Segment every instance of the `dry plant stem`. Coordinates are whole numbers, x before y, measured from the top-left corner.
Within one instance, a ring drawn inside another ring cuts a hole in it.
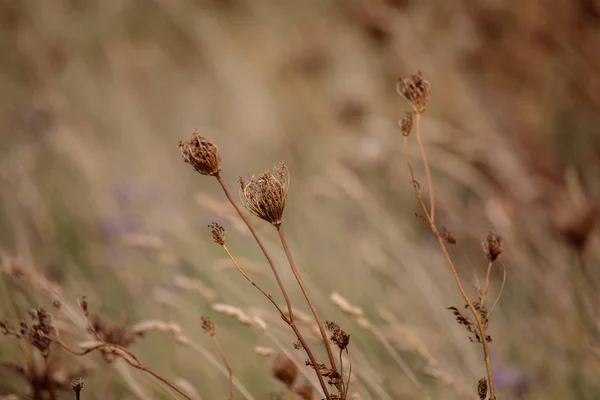
[[[486,297],[489,289],[490,277],[493,263],[491,260],[488,264],[487,270],[485,283],[485,287],[481,298],[480,305],[483,306]]]
[[[233,400],[233,377],[232,370],[226,358],[221,345],[216,336],[217,335],[212,335],[212,337],[218,350],[228,372],[229,376],[229,400]]]
[[[281,225],[277,225],[276,228],[293,273],[300,287],[311,310],[316,322],[318,325],[327,352],[331,367],[333,370],[337,370],[335,361],[329,340],[325,331],[325,328],[309,295],[306,287],[296,267],[282,229]]]
[[[107,400],[109,399],[110,384],[111,382],[113,370],[114,370],[111,363],[107,364],[105,380],[103,390],[102,399]]]
[[[491,400],[496,400],[495,389],[492,377],[491,367],[491,363],[488,350],[484,326],[481,317],[467,294],[453,262],[447,250],[442,237],[435,223],[434,216],[434,199],[432,187],[432,183],[425,151],[420,138],[420,114],[416,113],[416,127],[415,132],[426,174],[430,197],[431,207],[431,215],[428,215],[427,207],[420,197],[419,192],[418,185],[414,187],[417,191],[417,196],[425,214],[431,230],[435,237],[441,249],[445,259],[450,268],[460,292],[464,300],[475,319],[481,342],[486,368],[488,383],[488,387]],[[407,161],[410,165],[410,159],[406,153]],[[410,169],[412,174],[412,167]]]
[[[416,114],[415,128],[417,141],[419,146],[424,167],[426,175],[428,186],[430,205],[430,219],[433,224],[435,221],[435,211],[434,194],[433,187],[431,179],[429,166],[423,144],[422,143],[420,135],[420,124],[421,114],[417,111]]]
[[[50,339],[72,354],[80,356],[87,354],[95,350],[104,349],[110,350],[134,368],[141,370],[145,372],[164,383],[188,400],[192,400],[194,399],[168,379],[163,377],[159,374],[148,368],[140,361],[138,357],[122,346],[104,343],[100,343],[96,346],[80,351],[74,350],[64,342],[58,338],[55,337],[45,336]],[[125,357],[120,352],[124,353],[132,359]]]
[[[262,242],[244,214],[231,196],[227,188],[219,174],[215,176],[228,200],[246,225],[266,258],[284,298],[288,311],[288,318],[275,303],[273,299],[267,295],[267,297],[276,307],[280,311],[282,319],[291,327],[301,344],[314,366],[318,365],[317,361],[295,323],[294,317],[290,300],[272,260]],[[324,380],[315,367],[315,372],[323,392],[327,400],[332,400]],[[266,293],[261,290],[264,294]]]
[[[497,260],[497,261],[503,270],[503,278],[500,290],[496,299],[493,305],[490,309],[488,313],[488,319],[492,312],[495,308],[499,300],[502,295],[505,285],[506,281],[507,271],[506,266],[499,260]]]
[[[226,245],[222,245],[222,246],[228,255],[234,265],[239,272],[243,275],[246,280],[250,283],[266,297],[274,306],[279,312],[283,316],[285,316],[284,312],[274,300],[272,296],[266,292],[251,279],[239,265],[229,250]]]

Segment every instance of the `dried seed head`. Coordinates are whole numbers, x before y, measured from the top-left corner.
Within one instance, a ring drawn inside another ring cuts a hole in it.
[[[413,124],[413,113],[409,111],[406,111],[405,116],[401,121],[400,124],[402,132],[404,136],[409,136],[411,132]]]
[[[283,162],[277,162],[273,168],[273,173],[266,172],[258,177],[254,176],[247,182],[240,178],[239,181],[241,185],[240,196],[244,205],[251,213],[264,220],[278,227],[283,222],[282,218],[290,182],[288,169]]]
[[[442,238],[448,243],[453,245],[456,244],[456,238],[450,231],[449,232],[445,226],[443,228],[442,226],[441,234]]]
[[[337,323],[328,321],[325,324],[326,327],[332,334],[330,338],[334,343],[340,350],[344,350],[349,344],[350,339],[350,335],[343,331]]]
[[[28,310],[33,322],[31,326],[24,322],[20,322],[20,330],[19,335],[26,338],[33,347],[37,348],[44,357],[48,357],[50,350],[51,338],[60,336],[58,330],[54,324],[53,316],[40,308]]]
[[[137,337],[142,335],[131,330],[124,326],[109,323],[104,321],[97,314],[92,314],[89,318],[91,328],[88,328],[89,331],[95,331],[98,336],[106,343],[116,345],[127,348],[134,342]],[[102,353],[106,362],[111,363],[115,361],[116,357],[114,353],[110,351],[103,351]]]
[[[211,230],[211,239],[216,243],[222,246],[223,245],[225,244],[226,231],[222,226],[215,222],[214,222],[207,226],[212,229]]]
[[[271,363],[271,372],[272,376],[284,384],[286,387],[291,388],[297,378],[299,374],[299,370],[297,366],[288,356],[283,353],[278,353]]]
[[[185,142],[179,141],[179,147],[185,162],[192,165],[199,174],[213,176],[220,174],[221,169],[221,162],[217,146],[207,139],[199,135],[199,131],[195,130],[191,137],[187,140]]]
[[[413,107],[414,113],[421,114],[425,111],[430,89],[429,81],[424,80],[420,72],[419,74],[415,74],[410,78],[405,78],[397,81],[397,92],[404,97]]]
[[[486,378],[485,377],[479,379],[477,391],[478,391],[478,395],[480,399],[481,400],[485,400],[486,396],[487,396],[488,386]]]
[[[313,398],[313,391],[314,393],[313,387],[310,383],[309,381],[305,380],[301,384],[294,388],[294,392],[296,393],[301,400],[312,400]]]
[[[71,384],[72,388],[75,393],[78,393],[82,391],[84,386],[84,381],[82,377],[77,377],[79,378],[74,379]]]
[[[86,317],[89,315],[88,301],[87,296],[83,296],[78,299],[78,302],[81,309]]]
[[[57,309],[58,310],[62,309],[61,308],[61,301],[59,299],[55,299],[53,302],[53,307]]]
[[[499,257],[503,250],[503,242],[501,237],[492,232],[490,232],[482,243],[482,247],[484,252],[490,261],[495,261]]]
[[[208,335],[214,336],[215,334],[215,325],[213,321],[210,317],[206,317],[202,316],[201,319],[202,324],[202,328],[204,332],[210,334]]]

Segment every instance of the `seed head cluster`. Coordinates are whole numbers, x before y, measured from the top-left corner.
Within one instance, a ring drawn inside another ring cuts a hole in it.
[[[401,129],[404,136],[409,136],[411,132],[413,124],[413,112],[407,111],[406,110],[405,117],[401,120],[400,125]]]
[[[248,181],[244,181],[241,177],[239,180],[241,186],[240,193],[241,200],[245,207],[254,215],[278,227],[283,221],[283,216],[290,180],[289,172],[286,165],[282,162],[277,162],[273,168],[273,172],[266,172],[259,176],[254,176]]]
[[[203,175],[214,176],[218,175],[221,170],[221,162],[217,146],[215,145],[209,140],[199,135],[199,132],[196,130],[189,139],[184,142],[179,141],[179,147],[183,158],[185,162],[192,165],[198,173]]]
[[[503,242],[502,237],[492,232],[490,232],[482,243],[482,247],[484,252],[490,261],[495,261],[499,257],[503,250]]]
[[[211,239],[216,243],[222,246],[225,244],[226,230],[219,224],[215,222],[214,222],[207,226],[212,229],[211,230]]]
[[[401,95],[411,104],[415,113],[421,114],[425,111],[430,89],[430,85],[428,81],[424,79],[420,73],[418,74],[412,75],[412,77],[399,80],[397,84],[397,92]]]
[[[202,329],[203,329],[205,333],[209,334],[211,336],[215,336],[215,326],[214,322],[211,318],[203,316],[201,317]]]
[[[343,331],[337,323],[328,321],[324,323],[326,327],[332,334],[330,338],[337,347],[341,350],[346,349],[349,344],[350,340],[350,335]]]

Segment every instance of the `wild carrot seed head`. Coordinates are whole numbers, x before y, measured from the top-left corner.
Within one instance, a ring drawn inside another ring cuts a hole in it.
[[[222,246],[225,244],[226,230],[219,224],[215,222],[214,222],[207,226],[212,229],[211,230],[211,239],[216,243]]]
[[[430,89],[430,83],[422,77],[421,73],[418,74],[414,74],[411,78],[405,78],[398,81],[397,88],[398,93],[404,97],[413,107],[415,113],[421,114],[425,111]]]
[[[199,132],[196,130],[189,139],[184,142],[179,141],[179,147],[185,162],[192,165],[197,172],[203,175],[215,176],[219,174],[221,170],[221,162],[217,146],[215,145],[209,140],[199,135]]]
[[[283,162],[277,162],[273,168],[273,172],[266,172],[259,176],[254,176],[247,182],[240,178],[239,182],[241,183],[240,196],[245,207],[254,215],[278,227],[283,222],[282,218],[290,182],[288,169]]]

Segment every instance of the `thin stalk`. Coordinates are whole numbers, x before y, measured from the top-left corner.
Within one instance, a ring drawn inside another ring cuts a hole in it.
[[[507,271],[506,267],[499,259],[498,262],[501,267],[503,271],[503,278],[500,290],[496,299],[493,305],[488,312],[488,319],[492,312],[495,308],[502,295],[505,285],[506,281]]]
[[[110,385],[112,377],[113,370],[112,364],[108,363],[107,364],[106,373],[102,395],[102,399],[104,400],[108,400],[109,398]]]
[[[231,196],[227,188],[219,174],[215,176],[228,200],[246,225],[266,258],[284,298],[288,311],[289,318],[282,312],[278,306],[275,307],[280,311],[282,319],[291,327],[313,365],[322,390],[327,400],[332,400],[324,380],[318,370],[318,364],[316,359],[295,323],[294,317],[290,300],[272,260],[262,242],[244,214]],[[267,296],[272,303],[274,303],[273,299]]]
[[[318,326],[327,352],[331,367],[334,371],[337,370],[332,350],[323,324],[317,312],[316,308],[300,275],[295,264],[282,229],[280,225],[277,225],[276,228],[288,260],[289,264],[296,279],[312,312],[313,315]]]
[[[483,305],[489,289],[491,271],[493,263],[491,260],[488,264],[486,275],[485,286],[484,290],[481,297],[480,304],[482,307]]]
[[[226,358],[223,350],[221,345],[216,336],[217,335],[211,335],[219,352],[223,362],[228,372],[229,378],[229,400],[233,400],[233,377],[232,370]]]
[[[430,206],[430,219],[433,224],[435,221],[435,212],[434,193],[431,178],[429,166],[423,144],[422,143],[420,135],[420,124],[421,114],[417,112],[416,117],[415,128],[417,141],[419,146],[424,167],[426,175],[428,186]]]

